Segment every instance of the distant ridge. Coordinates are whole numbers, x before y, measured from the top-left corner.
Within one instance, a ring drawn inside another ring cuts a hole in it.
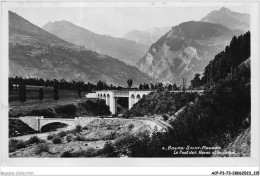
[[[145,31],[135,30],[130,31],[123,36],[123,38],[124,38],[141,43],[149,46],[155,42],[163,35],[168,32],[171,28],[172,27],[164,27],[160,28],[155,28],[148,30]]]
[[[86,48],[97,52],[101,54],[107,55],[118,59],[130,65],[135,65],[138,59],[144,55],[147,50],[149,46],[136,42],[129,40],[121,38],[117,38],[106,35],[97,34],[82,27],[76,25],[67,21],[63,20],[61,21],[49,22],[42,27],[45,30],[57,36],[66,41],[82,46]]]

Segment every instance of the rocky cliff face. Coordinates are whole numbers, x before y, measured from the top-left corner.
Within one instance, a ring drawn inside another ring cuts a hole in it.
[[[27,20],[12,12],[9,12],[9,76],[11,77],[20,76],[26,78],[59,79],[64,79],[68,81],[82,81],[95,83],[100,80],[109,84],[121,85],[126,86],[126,79],[133,79],[133,85],[138,85],[144,82],[152,82],[155,80],[139,70],[136,67],[130,66],[114,58],[96,53],[74,44],[69,43],[27,21]]]
[[[152,44],[145,56],[138,61],[136,65],[140,70],[149,75],[153,77],[158,79],[163,82],[182,84],[182,78],[186,78],[188,84],[191,79],[192,79],[195,73],[199,73],[203,71],[204,67],[213,59],[216,54],[225,48],[225,47],[230,41],[233,36],[243,32],[231,30],[220,24],[214,24],[205,22],[201,22],[189,21],[191,22],[186,22],[174,27],[167,33],[159,39],[156,43]]]
[[[69,22],[64,20],[62,21],[49,22],[41,28],[55,35],[64,40],[86,48],[90,50],[95,51],[101,54],[107,55],[113,57],[130,65],[135,65],[139,58],[143,56],[149,47],[149,45],[145,45],[140,43],[122,38],[117,38],[109,36],[104,35],[100,35]]]

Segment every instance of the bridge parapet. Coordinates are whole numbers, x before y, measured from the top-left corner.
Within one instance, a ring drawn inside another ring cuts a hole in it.
[[[115,91],[114,94],[115,97],[128,97],[129,95],[129,91]]]

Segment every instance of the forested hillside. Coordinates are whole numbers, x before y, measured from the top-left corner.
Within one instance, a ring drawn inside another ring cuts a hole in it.
[[[132,108],[124,114],[124,117],[135,117],[147,115],[152,115],[156,114],[163,115],[172,115],[174,114],[188,103],[194,101],[198,95],[196,94],[198,93],[178,93],[167,91],[160,91],[156,92],[153,92],[142,98],[138,103],[134,104]]]
[[[193,88],[194,87],[195,87],[203,85],[207,85],[218,82],[220,80],[224,78],[229,74],[234,74],[237,70],[239,65],[250,57],[250,32],[248,32],[243,35],[241,35],[238,37],[234,36],[231,41],[229,46],[226,46],[225,50],[224,50],[216,55],[214,59],[206,66],[201,80],[196,77],[192,81]],[[200,83],[197,82],[199,81]]]

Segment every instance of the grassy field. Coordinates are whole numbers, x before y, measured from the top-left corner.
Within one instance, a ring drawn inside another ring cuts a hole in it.
[[[39,89],[43,87],[44,97],[43,101],[54,101],[53,96],[53,88],[41,86],[26,86],[26,92],[27,100],[28,102],[38,100],[39,93]],[[78,95],[76,90],[59,90],[59,94],[60,100],[67,99],[71,99],[80,98]],[[12,103],[18,102],[19,104],[18,96],[19,92],[15,90],[9,92],[9,102]],[[88,93],[86,92],[82,92],[81,95],[84,96]]]
[[[82,102],[86,100],[86,98],[84,98],[87,93],[88,92],[83,92],[81,93],[82,97],[83,98],[79,97],[77,91],[73,90],[60,90],[59,93],[59,100],[56,102],[53,97],[53,89],[48,87],[36,86],[26,86],[26,93],[27,99],[24,105],[21,104],[18,98],[19,92],[15,90],[9,92],[9,104],[10,112],[15,111],[23,112],[24,111],[30,111],[36,109],[41,109],[52,108],[52,107],[64,105],[69,104],[76,104],[80,102]],[[42,101],[38,100],[39,92],[39,88],[43,88],[44,96],[43,100]]]

